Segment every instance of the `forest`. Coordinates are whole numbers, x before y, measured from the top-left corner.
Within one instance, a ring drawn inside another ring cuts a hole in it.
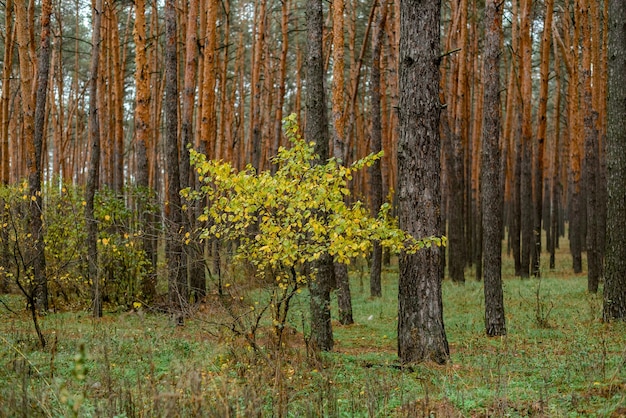
[[[626,38],[626,5],[620,0],[202,0],[5,0],[0,3],[0,393],[0,416],[607,416],[626,416]]]

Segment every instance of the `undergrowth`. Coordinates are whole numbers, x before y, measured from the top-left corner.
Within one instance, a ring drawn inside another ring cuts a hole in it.
[[[255,339],[266,355],[258,355],[241,335],[235,335],[217,320],[223,313],[210,297],[182,327],[175,327],[167,317],[142,310],[123,313],[109,313],[100,321],[83,312],[54,313],[41,318],[41,326],[50,343],[41,350],[19,296],[1,296],[0,313],[0,416],[114,416],[127,417],[256,416],[457,417],[474,416],[617,417],[626,415],[626,323],[603,324],[600,319],[601,297],[586,293],[586,277],[559,271],[545,271],[540,283],[535,279],[522,280],[505,275],[504,290],[508,336],[490,339],[484,335],[484,302],[482,284],[469,275],[465,286],[444,281],[443,291],[446,330],[451,348],[451,359],[448,365],[420,364],[402,367],[396,357],[397,273],[393,268],[384,274],[382,299],[370,299],[359,270],[351,276],[355,325],[343,326],[334,321],[336,350],[318,355],[309,352],[305,342],[308,304],[306,291],[296,297],[282,349],[272,348],[272,324],[261,324]]]

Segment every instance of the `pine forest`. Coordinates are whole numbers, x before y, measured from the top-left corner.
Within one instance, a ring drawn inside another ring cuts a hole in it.
[[[608,416],[626,416],[626,22],[623,0],[20,0],[2,0],[0,12],[0,370],[0,416]]]

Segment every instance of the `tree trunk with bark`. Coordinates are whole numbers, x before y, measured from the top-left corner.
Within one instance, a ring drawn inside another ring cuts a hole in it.
[[[451,131],[447,139],[449,143],[448,148],[447,169],[449,188],[448,186],[449,199],[447,215],[448,221],[448,256],[449,276],[453,282],[465,283],[465,269],[468,257],[466,235],[465,229],[467,212],[465,202],[466,191],[465,178],[465,144],[468,138],[468,133],[466,121],[468,117],[465,108],[467,98],[467,58],[468,54],[467,29],[467,1],[461,0],[458,5],[458,17],[455,21],[458,31],[458,46],[461,50],[456,54],[457,60],[451,77],[455,78],[450,95],[453,100],[453,108],[449,110],[453,116]]]
[[[547,112],[550,54],[551,49],[550,46],[554,0],[547,0],[545,6],[545,15],[540,50],[541,61],[540,64],[540,81],[539,104],[537,114],[537,149],[534,170],[533,168],[534,180],[533,188],[534,196],[534,221],[533,232],[534,244],[532,248],[531,268],[532,274],[536,277],[540,277],[540,264],[542,247],[541,243],[543,211],[544,165],[544,159],[547,125]]]
[[[534,247],[533,228],[532,171],[532,63],[531,15],[532,9],[532,0],[522,0],[521,5],[520,47],[521,51],[520,60],[521,86],[521,136],[521,160],[520,205],[521,253],[520,257],[521,267],[521,277],[530,277],[531,251]]]
[[[91,60],[89,87],[89,107],[90,129],[89,134],[91,145],[91,158],[86,189],[86,198],[85,214],[87,229],[88,262],[89,276],[92,283],[93,317],[102,317],[102,295],[98,264],[98,253],[97,249],[98,227],[94,212],[94,202],[95,194],[99,186],[100,160],[100,131],[98,105],[98,83],[100,64],[101,23],[104,12],[102,0],[97,0],[93,12],[93,24]]]
[[[560,176],[561,166],[560,162],[561,152],[561,72],[555,32],[552,32],[553,39],[555,79],[555,105],[554,120],[553,124],[554,128],[554,136],[552,174],[550,216],[551,223],[550,227],[551,231],[551,239],[548,245],[548,249],[550,254],[549,267],[551,270],[555,269],[556,263],[556,248],[558,248],[559,233],[560,199],[562,186]]]
[[[345,136],[345,117],[343,113],[345,84],[344,79],[345,64],[344,53],[345,46],[344,35],[344,0],[333,0],[332,5],[333,29],[333,84],[331,101],[333,129],[332,128],[333,156],[338,160],[347,164]],[[344,325],[353,324],[351,296],[347,266],[346,264],[334,262],[334,277],[337,288],[337,298],[340,322]]]
[[[400,96],[399,111],[400,135],[398,145],[398,215],[400,227],[418,239],[423,237],[442,234],[441,215],[440,163],[441,145],[439,127],[441,104],[439,100],[440,28],[440,1],[412,0],[402,2],[400,6]],[[449,349],[444,327],[441,287],[442,249],[435,246],[411,254],[403,253],[400,257],[398,332],[398,354],[402,363],[420,362],[430,360],[442,364],[448,361]]]
[[[578,0],[576,15],[581,28],[582,42],[582,62],[579,82],[582,88],[579,92],[579,98],[582,109],[584,133],[584,175],[586,202],[586,222],[587,226],[586,239],[586,245],[588,276],[588,292],[597,293],[602,272],[602,260],[599,242],[599,233],[598,228],[601,211],[598,204],[598,192],[600,164],[599,159],[599,136],[597,127],[598,119],[598,111],[593,107],[592,84],[597,88],[593,81],[597,81],[597,75],[592,82],[592,61],[591,36],[598,36],[591,33],[591,24],[589,20],[589,10],[590,6],[585,0]]]
[[[198,0],[189,1],[186,19],[185,64],[183,86],[183,100],[181,124],[180,178],[181,188],[194,187],[195,181],[195,176],[190,166],[189,147],[193,146],[194,142],[193,128],[194,124],[194,113],[196,93],[196,80],[199,55],[198,42],[198,22],[199,4]],[[206,296],[206,285],[204,257],[204,243],[191,242],[185,246],[188,262],[191,298],[197,303]],[[189,205],[185,219],[185,227],[187,231],[193,231],[197,226],[197,209],[195,205]]]
[[[43,218],[41,188],[41,163],[47,86],[50,52],[50,24],[51,2],[47,0],[42,3],[42,32],[41,36],[42,48],[39,56],[38,71],[43,72],[46,80],[37,80],[43,84],[37,87],[37,92],[33,95],[33,63],[30,59],[36,55],[30,50],[34,48],[32,34],[34,19],[32,6],[28,9],[22,5],[16,8],[16,23],[19,61],[20,69],[20,88],[23,116],[24,138],[26,153],[26,164],[28,171],[29,201],[29,226],[30,232],[29,255],[29,262],[32,267],[32,296],[37,309],[42,312],[48,310],[48,288],[44,249]],[[39,87],[46,90],[42,92]]]
[[[135,0],[135,26],[134,30],[135,52],[135,71],[134,76],[136,88],[135,113],[135,141],[136,181],[138,186],[147,199],[151,196],[148,152],[152,133],[150,122],[150,78],[146,50],[147,46],[145,10],[145,0]],[[148,212],[148,202],[141,201],[138,207],[140,223],[145,226],[142,237],[143,243],[143,248],[151,265],[150,272],[144,276],[141,284],[143,297],[149,302],[156,296],[157,241],[156,230],[152,224],[152,216]]]
[[[485,312],[485,324],[487,336],[500,336],[506,334],[506,325],[503,298],[502,281],[502,247],[501,243],[503,231],[503,186],[501,176],[500,127],[500,49],[502,34],[501,22],[503,4],[498,0],[487,0],[485,7],[485,43],[483,80],[484,78],[483,150],[481,186],[482,196],[482,215],[484,276]]]
[[[9,114],[11,85],[14,50],[14,39],[13,0],[8,0],[5,4],[5,27],[4,50],[2,76],[2,91],[0,95],[0,184],[4,185],[9,183],[9,131],[10,119]],[[0,211],[4,211],[4,205],[1,206]]]
[[[370,153],[379,153],[382,149],[381,103],[380,85],[381,81],[381,50],[387,11],[386,2],[377,0],[379,10],[372,37],[372,67],[370,76],[371,116],[372,124],[371,128]],[[381,165],[381,161],[377,159],[370,169],[370,209],[372,216],[376,216],[383,203],[383,183]],[[382,297],[381,275],[382,269],[382,246],[377,242],[373,242],[370,272],[370,297]]]
[[[607,110],[608,114],[607,139],[607,182],[608,198],[606,264],[604,294],[603,317],[605,321],[620,320],[626,320],[626,242],[624,238],[626,234],[626,206],[624,196],[626,196],[626,26],[626,4],[621,0],[609,0],[608,53],[608,101]]]
[[[324,87],[323,37],[323,9],[321,0],[312,0],[307,2],[306,14],[307,26],[306,104],[305,139],[316,142],[315,151],[319,158],[320,163],[326,162],[329,155],[329,144],[328,121],[326,110],[326,97]],[[310,285],[311,327],[311,339],[315,349],[330,351],[333,347],[333,338],[330,308],[330,287],[333,271],[333,259],[327,254],[320,257],[314,268],[315,272]]]
[[[186,268],[186,264],[182,247],[182,238],[180,234],[182,226],[182,211],[180,195],[180,174],[178,142],[178,77],[177,70],[178,66],[177,49],[177,16],[175,0],[166,0],[165,7],[165,98],[164,111],[166,120],[165,132],[167,178],[167,199],[165,208],[166,232],[166,253],[168,273],[168,291],[170,307],[173,311],[176,322],[182,325],[186,306],[188,301],[188,292]]]

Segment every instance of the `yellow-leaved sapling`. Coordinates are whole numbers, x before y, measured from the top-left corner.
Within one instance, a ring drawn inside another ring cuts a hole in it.
[[[371,250],[373,241],[377,241],[394,253],[403,251],[412,252],[433,245],[445,245],[445,237],[429,237],[417,239],[399,229],[395,220],[389,215],[390,205],[386,203],[374,217],[361,201],[347,205],[345,197],[351,194],[348,185],[355,171],[371,166],[383,153],[371,154],[346,167],[333,158],[322,164],[315,164],[314,144],[302,138],[293,114],[284,119],[284,131],[291,147],[281,147],[272,162],[276,165],[275,170],[258,172],[250,165],[239,172],[227,162],[209,160],[202,154],[190,149],[192,163],[201,183],[199,190],[184,189],[181,194],[188,199],[206,199],[207,203],[198,220],[206,225],[200,236],[204,239],[217,239],[238,243],[234,261],[246,261],[256,267],[256,273],[272,284],[271,308],[273,325],[279,344],[288,315],[290,301],[314,275],[307,266],[327,253],[340,263],[349,263],[354,258],[367,255]]]

